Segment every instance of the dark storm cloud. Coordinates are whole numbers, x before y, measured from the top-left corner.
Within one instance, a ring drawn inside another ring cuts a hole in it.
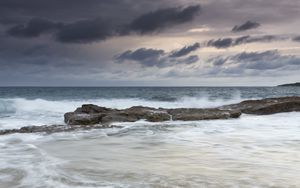
[[[186,46],[178,50],[176,50],[172,52],[171,53],[170,57],[179,57],[187,55],[192,52],[200,48],[200,44],[199,43],[195,43],[195,44],[188,46]]]
[[[62,27],[64,25],[61,23],[56,23],[45,19],[39,18],[34,18],[29,21],[29,22],[25,24],[17,25],[9,29],[7,32],[9,35],[17,37],[22,37],[26,38],[37,37],[41,35],[41,34],[48,33],[52,31],[54,31]]]
[[[256,22],[249,21],[245,22],[245,23],[241,25],[237,25],[232,28],[232,32],[240,32],[248,30],[253,29],[260,27],[260,24]]]
[[[80,20],[70,23],[57,23],[48,20],[36,18],[32,19],[27,23],[14,26],[7,31],[8,34],[15,37],[37,37],[44,33],[48,33],[49,31],[58,30],[54,37],[59,41],[65,43],[89,43],[107,39],[108,38],[121,35],[128,35],[134,32],[142,34],[147,34],[152,32],[161,31],[171,26],[184,23],[191,21],[200,10],[200,5],[192,6],[184,8],[179,7],[177,8],[172,8],[162,9],[152,12],[144,14],[135,19],[129,24],[124,24],[118,25],[100,18]]]
[[[172,26],[179,24],[185,23],[193,20],[196,15],[200,12],[200,8],[199,4],[194,6],[189,6],[185,8],[178,7],[176,8],[170,8],[162,9],[148,13],[144,14],[132,21],[129,25],[127,29],[129,31],[133,31],[142,34],[152,33],[166,28]]]
[[[129,26],[125,25],[112,25],[107,22],[100,19],[78,21],[74,23],[69,24],[65,24],[56,36],[59,42],[73,43],[86,43],[104,40],[111,37],[123,35],[128,35],[132,32],[137,32],[141,34],[145,34],[156,31],[161,31],[167,27],[191,21],[199,10],[200,10],[200,6],[191,6],[184,8],[173,8],[163,9],[148,13],[144,14],[133,20]]]
[[[113,36],[114,35],[114,31],[113,29],[107,21],[103,21],[102,19],[96,19],[92,20],[83,20],[79,21],[69,24],[65,24],[59,31],[56,35],[56,39],[61,42],[68,43],[86,43],[93,42],[106,39]]]
[[[86,20],[81,20],[73,23],[65,24],[51,21],[44,19],[36,18],[32,18],[28,23],[14,26],[7,31],[8,34],[15,37],[20,37],[27,38],[38,37],[43,34],[49,33],[53,33],[58,41],[66,43],[87,43],[96,41],[103,40],[114,35],[114,32],[109,23],[106,22],[100,19]]]
[[[9,17],[16,15],[22,16],[26,16],[32,17],[33,15],[37,17],[42,16],[49,18],[59,18],[64,21],[70,19],[70,18],[74,19],[81,18],[94,17],[97,15],[107,15],[106,9],[117,8],[124,6],[128,7],[127,5],[131,6],[131,0],[126,1],[114,0],[85,0],[84,2],[81,0],[29,0],[24,1],[20,0],[0,0],[0,11],[4,13]],[[25,21],[20,17],[19,17],[20,21]],[[13,12],[13,14],[9,14]]]
[[[300,5],[298,0],[230,0],[226,1],[212,0],[131,0],[0,0],[0,68],[1,74],[0,85],[4,83],[14,83],[15,77],[22,81],[25,73],[34,80],[38,80],[33,76],[38,74],[45,79],[42,84],[47,83],[48,76],[60,78],[64,76],[77,75],[84,85],[82,77],[97,78],[91,76],[92,71],[101,69],[107,76],[120,67],[126,76],[115,76],[121,79],[127,79],[126,74],[131,68],[126,68],[127,62],[143,75],[146,67],[151,67],[177,70],[189,77],[188,68],[201,67],[194,72],[198,77],[202,72],[202,63],[195,64],[201,60],[196,54],[196,50],[189,52],[189,45],[183,48],[168,52],[158,49],[151,50],[164,51],[157,54],[154,53],[143,59],[127,55],[122,65],[113,63],[111,57],[118,51],[146,44],[146,52],[149,45],[159,45],[155,36],[158,32],[165,32],[161,37],[161,42],[171,41],[169,37],[179,38],[174,43],[201,37],[204,41],[195,41],[201,43],[201,49],[207,47],[207,37],[211,37],[210,47],[219,48],[228,48],[239,45],[262,42],[269,42],[281,40],[279,36],[265,35],[269,32],[281,34],[290,33],[297,31],[299,23],[299,11]],[[213,63],[214,72],[220,71],[225,74],[240,74],[251,69],[255,72],[264,72],[252,68],[258,66],[249,58],[226,56]],[[270,62],[280,67],[284,61],[297,71],[298,58],[285,55],[276,56],[271,54],[261,55],[249,54],[260,60],[260,67],[266,70],[278,70],[262,64]],[[247,28],[249,24],[241,24],[247,20],[255,21],[268,25],[260,31],[263,36],[236,36],[241,32],[229,34],[227,28],[238,24],[239,30]],[[77,44],[97,42],[116,37],[134,35],[134,40],[128,37],[103,43],[88,45],[73,45]],[[203,33],[194,33],[185,31],[200,28],[206,25],[211,31]],[[150,34],[155,41],[145,41],[150,38],[137,37]],[[204,50],[200,52],[205,56],[215,52]],[[290,46],[295,54],[299,52],[292,45],[298,45],[294,43]],[[232,53],[231,50],[222,50],[223,54]],[[278,61],[266,58],[267,56],[279,59]],[[130,55],[134,55],[136,50],[132,50]],[[161,74],[160,70],[156,69],[157,74]],[[98,80],[106,77],[97,76]],[[76,85],[78,80],[71,80]],[[271,47],[276,49],[278,43]],[[203,2],[200,8],[197,4]],[[40,37],[33,41],[33,37]],[[293,41],[300,41],[296,37]],[[7,73],[5,78],[2,73]],[[266,47],[260,45],[260,49]],[[136,67],[133,64],[142,65]],[[7,37],[8,34],[14,37]],[[173,44],[163,44],[172,46]]]

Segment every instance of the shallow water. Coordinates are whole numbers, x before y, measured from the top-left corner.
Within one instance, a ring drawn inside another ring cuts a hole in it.
[[[141,121],[133,124],[123,124],[128,127],[120,129],[111,129],[69,133],[62,133],[50,135],[29,134],[19,135],[10,135],[1,137],[0,154],[0,175],[1,187],[150,187],[300,187],[300,181],[300,120],[300,113],[284,113],[270,116],[244,116],[236,120],[228,120],[184,122],[149,123]]]
[[[294,112],[263,116],[242,115],[240,119],[186,122],[174,121],[159,123],[152,123],[141,121],[134,123],[120,123],[125,127],[120,129],[116,128],[100,130],[82,131],[52,134],[14,134],[0,137],[0,188],[45,188],[102,187],[194,187],[209,187],[216,188],[223,187],[242,188],[259,187],[263,188],[288,187],[300,187],[300,113]],[[56,123],[62,123],[62,114],[66,111],[73,110],[83,102],[96,103],[103,106],[124,108],[134,105],[148,105],[158,107],[190,107],[194,106],[207,107],[236,102],[246,99],[243,94],[238,95],[233,92],[229,98],[225,99],[221,97],[213,99],[208,96],[182,96],[174,101],[158,100],[150,100],[142,98],[122,98],[112,99],[106,98],[88,99],[63,99],[51,100],[45,96],[41,96],[29,99],[20,94],[17,98],[1,98],[6,102],[5,111],[0,119],[0,129],[11,128],[32,124],[36,125]],[[284,92],[277,92],[276,96],[286,95]],[[246,98],[259,98],[256,94]],[[263,94],[253,89],[252,93]],[[295,94],[298,94],[298,90],[294,90]]]

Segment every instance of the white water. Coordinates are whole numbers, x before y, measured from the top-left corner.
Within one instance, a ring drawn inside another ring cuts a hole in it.
[[[269,116],[257,116],[243,115],[240,119],[190,122],[180,122],[150,123],[141,121],[134,123],[122,123],[127,127],[122,129],[112,129],[67,133],[61,133],[49,135],[33,134],[14,134],[0,137],[0,188],[16,187],[23,188],[47,187],[51,188],[92,187],[235,187],[271,187],[300,187],[300,113],[284,113]]]
[[[120,187],[140,188],[149,187],[209,187],[251,188],[300,187],[300,113],[294,112],[263,116],[242,115],[240,119],[186,122],[175,121],[160,123],[152,123],[141,121],[134,123],[120,123],[126,128],[71,132],[48,135],[42,134],[14,134],[0,137],[0,188],[43,188]],[[84,103],[91,103],[103,106],[117,108],[125,108],[137,105],[171,108],[178,107],[213,107],[242,101],[238,96],[228,101],[219,100],[211,101],[206,98],[183,98],[175,102],[148,101],[140,99],[102,99],[87,101],[51,101],[40,99],[33,100],[21,99],[1,99],[0,108],[1,113],[0,124],[0,129],[13,128],[29,125],[37,125],[57,123],[63,123],[63,113],[74,109]]]
[[[23,126],[36,125],[63,124],[63,114],[67,112],[74,111],[78,107],[79,107],[83,104],[94,104],[105,107],[122,109],[140,105],[145,106],[154,107],[158,108],[159,107],[169,108],[184,107],[190,108],[195,107],[195,108],[214,107],[220,106],[226,104],[230,104],[239,102],[242,100],[238,95],[234,99],[228,100],[216,100],[212,101],[207,98],[203,97],[196,98],[188,97],[184,97],[179,100],[174,102],[154,101],[150,101],[142,99],[135,98],[129,99],[105,99],[85,100],[81,100],[73,101],[69,100],[53,101],[41,99],[37,99],[31,100],[21,98],[11,99],[0,99],[0,129],[14,128],[18,128]]]

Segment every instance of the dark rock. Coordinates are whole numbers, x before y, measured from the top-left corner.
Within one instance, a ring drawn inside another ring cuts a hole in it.
[[[105,115],[106,114],[100,113],[90,113],[92,114],[85,113],[79,112],[81,113],[73,112],[69,112],[64,115],[64,121],[69,125],[87,125],[98,124],[102,121],[101,120]]]
[[[238,118],[241,114],[241,112],[236,110],[230,110],[210,109],[203,109],[185,108],[181,108],[177,109],[172,109],[168,110],[169,114],[171,115],[173,120],[191,121],[198,120],[206,120],[221,119]]]
[[[138,119],[144,119],[151,122],[155,122],[166,121],[171,120],[171,117],[165,109],[158,109],[147,107],[139,106],[135,106],[124,110],[124,114],[125,112],[128,116],[132,116]]]
[[[83,105],[74,112],[66,113],[65,116],[65,122],[70,125],[82,125],[105,124],[107,125],[114,122],[134,122],[143,119],[152,122],[157,122],[173,120],[191,121],[196,120],[206,120],[221,119],[238,118],[242,113],[263,115],[283,112],[300,111],[300,97],[283,97],[281,98],[272,98],[260,100],[249,100],[236,104],[224,106],[217,108],[200,109],[192,108],[165,109],[161,108],[158,109],[149,107],[137,106],[122,110],[111,109],[89,104],[87,105]]]
[[[156,112],[152,112],[148,113],[145,119],[150,122],[159,122],[172,120],[172,116],[166,112],[164,111],[154,111]]]
[[[228,105],[220,107],[220,109],[233,110],[238,110],[246,114],[266,115],[284,112],[287,112],[300,111],[300,97],[283,97],[281,98],[271,98],[259,100],[250,100],[244,101],[240,103],[231,105]]]
[[[128,114],[120,112],[121,113],[113,113],[107,114],[103,117],[101,122],[100,123],[105,124],[107,124],[105,125],[110,124],[114,122],[134,122],[138,120],[140,120],[135,116],[133,115],[131,116]]]
[[[23,127],[19,129],[14,129],[0,130],[0,135],[4,135],[18,133],[44,133],[48,134],[62,132],[66,132],[80,130],[100,129],[109,128],[122,128],[122,126],[110,125],[101,125],[97,124],[99,125],[76,125],[72,126],[62,125],[55,125],[45,126],[47,125],[41,126],[29,126]]]
[[[107,108],[103,107],[100,107],[96,105],[90,104],[85,104],[83,105],[82,106],[82,107],[76,109],[75,112],[78,113],[85,113],[89,114],[96,113],[105,113],[112,110],[112,109]]]
[[[220,119],[237,118],[242,114],[238,111],[234,110],[235,111],[216,109],[186,109],[182,108],[176,109],[167,109],[159,108],[159,109],[147,107],[139,106],[135,106],[123,110],[119,110],[100,107],[93,105],[84,105],[80,108],[79,108],[74,112],[70,112],[65,114],[65,122],[69,125],[84,125],[103,124],[108,125],[114,122],[134,122],[142,119],[146,120],[150,122],[159,122],[172,120],[179,120],[188,121],[199,120]]]
[[[64,115],[65,122],[69,125],[82,125],[105,124],[109,124],[115,122],[134,122],[139,120],[144,119],[148,121],[153,122],[165,121],[170,120],[170,115],[166,111],[166,110],[151,108],[150,107],[136,106],[127,109],[121,110],[111,109],[88,104],[89,105],[82,105],[82,107],[78,108],[73,112],[69,112]]]

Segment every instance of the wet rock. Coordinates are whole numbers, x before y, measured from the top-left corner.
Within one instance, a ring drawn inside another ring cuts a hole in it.
[[[121,113],[110,113],[105,115],[99,123],[106,124],[106,125],[116,122],[134,122],[140,120],[135,116],[131,116],[125,113],[119,112]]]
[[[191,109],[185,108],[171,109],[167,109],[159,108],[159,109],[147,107],[139,106],[135,106],[122,110],[112,109],[89,105],[84,105],[80,108],[79,108],[74,112],[70,112],[65,114],[65,122],[69,125],[82,125],[103,124],[107,125],[116,122],[134,122],[142,119],[146,120],[150,122],[159,122],[173,120],[181,120],[186,121],[201,120],[220,119],[237,118],[241,115],[240,111],[232,110],[223,110],[215,108],[213,109]],[[87,110],[82,110],[86,107],[90,108]]]
[[[127,109],[121,110],[111,109],[97,106],[93,105],[82,105],[82,107],[78,108],[73,112],[69,112],[64,115],[65,122],[69,125],[82,125],[105,124],[109,124],[115,122],[134,122],[139,120],[144,119],[151,122],[155,122],[166,121],[171,119],[169,114],[164,110],[147,107],[139,106],[135,106]]]
[[[221,119],[238,118],[241,114],[241,112],[237,110],[227,110],[213,109],[215,108],[209,109],[204,109],[186,108],[181,108],[177,109],[172,109],[168,110],[169,114],[171,115],[173,120],[191,121],[200,120],[206,120]]]
[[[76,109],[75,112],[78,113],[85,113],[89,114],[100,113],[105,113],[109,111],[112,111],[112,109],[98,106],[97,105],[89,104],[86,104],[82,105],[82,107]]]
[[[156,111],[148,113],[146,117],[144,118],[148,121],[151,122],[159,122],[172,120],[172,116],[168,113],[164,111]]]
[[[236,104],[228,105],[220,107],[220,109],[233,110],[238,110],[246,114],[267,115],[272,114],[286,112],[300,111],[300,97],[284,97],[280,98],[271,98],[259,100],[249,100]]]
[[[38,126],[28,126],[17,129],[12,129],[0,130],[0,135],[4,135],[18,133],[46,133],[48,134],[62,132],[66,132],[78,130],[86,130],[95,129],[114,128],[122,128],[122,126],[110,125],[102,125],[98,124],[96,125],[76,125],[72,126],[64,125],[54,125],[46,126],[48,125]]]
[[[71,113],[67,113],[64,115],[65,123],[67,123],[69,125],[87,125],[98,124],[102,121],[101,120],[105,115],[106,114],[99,113],[95,114],[93,113],[89,114],[85,113],[69,112]]]
[[[140,106],[136,106],[129,108],[124,110],[124,111],[128,116],[132,116],[138,119],[144,119],[151,122],[158,122],[171,120],[171,117],[165,109],[158,109],[146,107]]]
[[[200,109],[194,108],[184,108],[170,109],[158,108],[160,109],[140,106],[136,106],[121,110],[107,108],[89,104],[87,105],[83,105],[74,112],[66,113],[65,116],[65,122],[70,125],[75,125],[110,124],[114,122],[134,122],[143,119],[152,122],[157,122],[173,120],[191,121],[198,120],[207,120],[222,119],[237,118],[242,114],[240,113],[263,115],[283,112],[300,111],[300,97],[283,97],[281,98],[273,98],[258,100],[249,100],[236,104],[224,106],[217,108]]]

